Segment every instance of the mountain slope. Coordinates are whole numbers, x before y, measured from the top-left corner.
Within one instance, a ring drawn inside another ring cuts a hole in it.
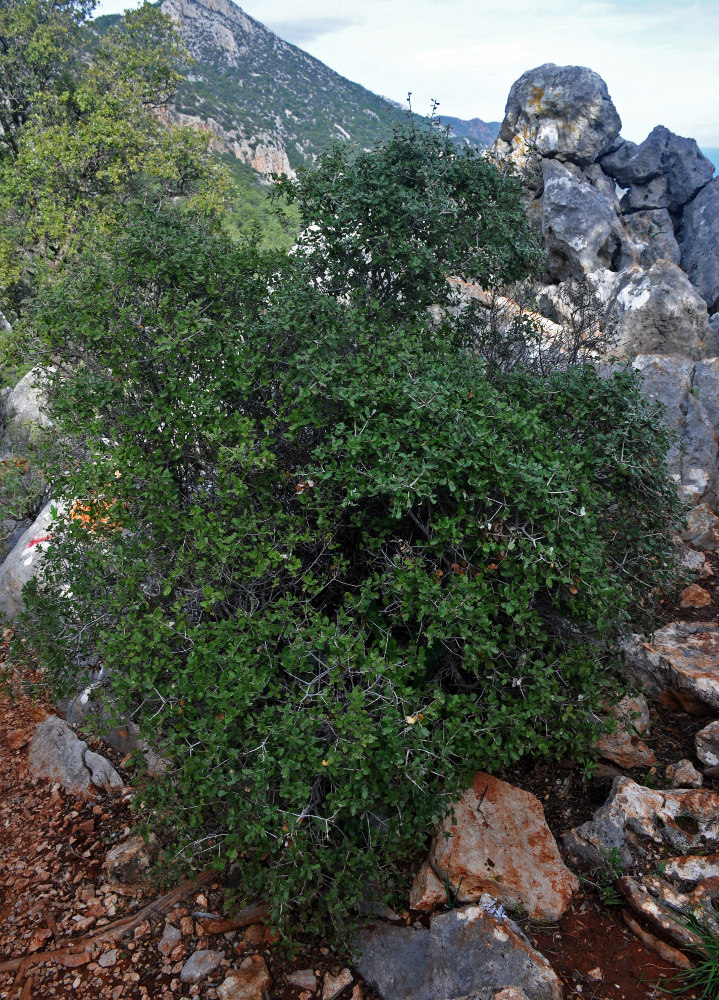
[[[277,221],[271,215],[259,183],[273,173],[291,173],[300,166],[309,165],[335,141],[348,141],[369,149],[386,135],[391,126],[404,120],[404,110],[396,104],[339,75],[320,61],[276,35],[229,0],[162,0],[161,7],[175,22],[193,61],[172,105],[162,113],[170,122],[209,126],[216,135],[218,151],[228,166],[236,188],[230,230],[241,233],[256,221],[265,232],[272,231],[274,244],[283,242]],[[471,144],[483,148],[491,144],[499,129],[478,119],[467,122],[442,116],[459,145]],[[99,34],[119,20],[119,14],[96,18],[92,25]]]
[[[206,121],[219,133],[227,149],[262,173],[282,166],[284,170],[308,163],[334,140],[350,140],[370,147],[380,135],[383,127],[402,118],[401,108],[340,76],[318,60],[281,39],[228,0],[163,0],[162,9],[174,19],[195,62],[186,84],[180,88],[176,102],[177,113]],[[283,149],[287,160],[281,166]]]

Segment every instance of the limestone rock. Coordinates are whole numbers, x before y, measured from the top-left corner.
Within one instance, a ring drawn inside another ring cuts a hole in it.
[[[623,212],[629,214],[639,211],[665,210],[668,202],[667,179],[663,176],[656,176],[645,184],[630,187],[621,200],[620,207]]]
[[[317,984],[315,974],[313,969],[305,969],[296,971],[287,975],[287,982],[301,990],[306,990],[310,992],[314,992]]]
[[[260,955],[251,955],[242,962],[240,969],[232,970],[217,989],[218,1000],[265,1000],[272,985],[272,980],[264,958]]]
[[[508,156],[523,167],[533,154],[588,166],[601,154],[614,148],[622,125],[604,82],[592,69],[575,66],[558,66],[548,63],[524,73],[513,85],[510,91],[497,145],[499,156]]]
[[[181,942],[182,936],[180,929],[166,922],[161,939],[158,944],[158,949],[163,956],[168,957]]]
[[[706,558],[703,552],[698,551],[683,543],[680,538],[675,538],[674,543],[674,547],[677,555],[679,568],[686,573],[699,574],[701,578],[706,572],[706,562]]]
[[[547,159],[542,162],[543,190],[541,201],[541,218],[542,232],[547,252],[547,270],[552,281],[562,281],[569,277],[582,278],[585,273],[604,270],[616,271],[630,262],[633,246],[617,215],[614,200],[593,186],[573,163],[564,164],[556,160]]]
[[[578,878],[563,864],[555,841],[546,824],[541,804],[536,796],[480,771],[475,775],[472,786],[454,806],[454,817],[448,816],[439,827],[430,852],[430,861],[442,884],[448,881],[460,902],[475,902],[488,892],[509,908],[520,906],[527,915],[535,919],[556,920],[564,913],[578,887]]]
[[[605,314],[605,325],[615,330],[617,341],[615,353],[621,356],[630,356],[641,353],[676,355],[697,359],[703,355],[712,336],[705,303],[682,270],[670,261],[659,259],[647,270],[637,266],[627,267],[618,277]]]
[[[679,239],[681,250],[681,265],[713,314],[719,310],[719,176],[708,184],[684,209]]]
[[[64,721],[55,716],[50,716],[37,727],[30,745],[28,761],[32,774],[58,782],[78,796],[91,796],[97,788],[107,792],[123,788],[123,780],[107,760],[89,750],[86,743],[80,740]]]
[[[695,949],[702,943],[699,935],[688,926],[689,916],[701,920],[701,909],[689,894],[677,890],[663,879],[650,877],[645,877],[642,881],[626,876],[618,879],[617,888],[631,908],[642,917],[654,930],[683,948]]]
[[[414,879],[410,891],[409,905],[411,909],[427,912],[447,903],[447,892],[446,887],[440,880],[431,865],[429,859],[425,859]]]
[[[623,188],[646,185],[658,178],[663,178],[665,186],[664,200],[655,206],[676,212],[710,181],[714,172],[713,165],[701,152],[695,140],[676,135],[663,126],[656,126],[642,144],[625,143],[612,153],[601,160],[602,169]]]
[[[665,705],[700,714],[710,708],[719,709],[719,627],[716,622],[690,623],[674,622],[656,631],[650,639],[640,635],[632,635],[621,648],[625,672],[632,681],[643,688],[651,696],[660,699]]]
[[[656,756],[649,746],[641,739],[641,735],[649,728],[649,712],[646,698],[641,695],[637,697],[626,696],[615,706],[610,711],[617,724],[615,732],[602,734],[598,742],[599,751],[603,757],[625,768],[650,767],[656,764]]]
[[[716,551],[719,547],[719,519],[705,502],[695,506],[687,514],[687,523],[681,534],[682,539],[689,542],[697,548],[706,551]]]
[[[712,357],[695,363],[692,381],[692,390],[696,397],[701,403],[715,431],[719,434],[719,357]]]
[[[696,769],[690,760],[686,759],[682,759],[676,763],[668,766],[665,773],[671,784],[671,788],[698,788],[702,786],[703,782],[702,776]]]
[[[633,362],[633,367],[642,373],[642,392],[648,399],[662,404],[664,421],[677,436],[667,453],[667,463],[670,475],[676,481],[680,497],[687,503],[696,504],[706,496],[714,498],[717,487],[717,456],[719,449],[716,432],[701,399],[692,392],[694,365],[688,359],[662,355],[638,355]]]
[[[336,976],[328,972],[325,974],[323,983],[322,1000],[333,1000],[347,987],[352,984],[353,980],[352,974],[349,968],[343,968]]]
[[[505,987],[520,987],[529,1000],[561,1000],[562,993],[558,978],[542,955],[533,949],[518,927],[509,920],[495,918],[480,907],[467,907],[432,917],[429,929],[417,925],[410,927],[375,925],[360,931],[356,940],[359,956],[356,966],[361,975],[378,990],[384,1000],[442,1000],[476,994],[492,988],[495,994]]]
[[[708,767],[715,767],[719,766],[719,721],[714,721],[695,734],[695,740],[696,753],[699,760]]]
[[[24,603],[22,599],[22,590],[25,584],[37,574],[41,565],[43,555],[51,541],[54,504],[48,503],[43,508],[33,524],[23,533],[10,553],[0,565],[0,615],[4,615],[10,621],[14,621],[24,609]]]
[[[217,969],[224,956],[223,951],[199,950],[193,953],[183,967],[180,973],[180,980],[185,983],[198,983],[205,979]]]
[[[42,388],[42,369],[34,368],[19,381],[5,398],[5,407],[8,414],[14,421],[20,424],[33,424],[43,427],[48,427],[51,423],[44,411],[44,394]]]
[[[677,265],[681,263],[681,251],[675,236],[671,216],[666,209],[636,211],[626,217],[625,222],[629,228],[640,250],[640,262],[645,267],[649,267],[658,259],[668,260]]]
[[[690,609],[688,608],[699,609],[711,605],[712,601],[711,594],[698,584],[692,584],[683,589],[681,596],[680,607],[684,609]]]
[[[153,862],[157,856],[158,846],[155,836],[151,835],[146,842],[141,836],[136,835],[117,845],[108,852],[105,864],[108,876],[108,880],[111,885],[122,887],[141,884],[146,880]]]
[[[572,830],[564,837],[564,846],[568,851],[597,866],[602,865],[609,851],[616,849],[624,869],[646,856],[646,842],[666,846],[683,853],[719,845],[719,793],[703,789],[654,790],[640,785],[625,776],[615,778],[608,801],[596,812],[591,820]]]

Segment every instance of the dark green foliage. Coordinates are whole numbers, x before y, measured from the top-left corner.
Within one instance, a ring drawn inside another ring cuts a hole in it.
[[[130,712],[170,766],[166,779],[149,783],[141,796],[148,819],[170,830],[182,857],[204,854],[237,863],[242,893],[268,896],[286,928],[300,915],[304,929],[341,926],[363,894],[402,889],[402,862],[422,843],[474,768],[504,769],[528,754],[584,758],[596,732],[596,710],[609,684],[612,642],[667,578],[668,538],[679,509],[661,457],[667,443],[629,370],[603,381],[589,366],[541,375],[528,370],[488,376],[485,363],[450,316],[431,323],[415,283],[426,278],[443,298],[438,276],[450,261],[514,276],[530,243],[509,188],[482,163],[461,158],[438,182],[437,162],[395,175],[397,228],[382,253],[386,265],[377,287],[368,273],[328,287],[317,281],[317,258],[261,252],[251,241],[234,244],[200,219],[166,210],[139,215],[110,247],[99,246],[38,300],[31,324],[58,365],[49,400],[67,448],[52,478],[76,515],[58,521],[44,579],[31,587],[21,637],[31,644],[56,688],[73,688],[88,661],[104,665],[118,711]],[[456,249],[435,213],[468,198],[488,193],[478,259],[468,254],[470,223],[460,225]],[[390,175],[382,166],[356,162],[336,183],[347,185],[363,225],[369,200],[361,185]],[[322,263],[341,273],[348,231],[334,226],[339,197],[327,208]],[[445,149],[411,128],[386,149],[429,154]],[[423,197],[428,208],[420,253],[413,255],[405,219]],[[320,189],[310,177],[296,196],[311,201]],[[511,256],[494,228],[516,234]],[[388,296],[391,282],[407,309]]]
[[[369,307],[404,316],[418,314],[431,305],[448,303],[452,294],[446,279],[451,274],[476,281],[485,288],[522,279],[541,256],[538,242],[528,229],[518,179],[503,175],[473,147],[457,151],[445,130],[433,119],[427,122],[410,114],[408,124],[396,127],[379,152],[350,151],[341,144],[321,156],[316,169],[301,172],[300,181],[279,178],[276,192],[298,206],[305,229],[299,242],[308,267],[324,288],[335,294],[359,294]]]

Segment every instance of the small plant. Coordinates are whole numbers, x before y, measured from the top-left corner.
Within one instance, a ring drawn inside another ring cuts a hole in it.
[[[621,856],[617,847],[601,850],[601,862],[595,872],[595,881],[585,877],[584,881],[596,889],[602,903],[607,906],[623,905],[624,900],[615,887],[616,880],[622,876],[623,866]]]
[[[717,1000],[719,996],[719,938],[693,916],[688,919],[687,926],[699,938],[700,943],[689,949],[696,958],[696,964],[687,970],[682,970],[668,981],[673,987],[661,986],[662,991],[675,996],[695,996],[704,1000]]]

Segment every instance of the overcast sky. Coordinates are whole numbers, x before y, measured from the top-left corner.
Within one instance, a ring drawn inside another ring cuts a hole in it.
[[[414,109],[426,113],[433,98],[440,102],[439,112],[462,118],[501,120],[510,84],[526,70],[546,62],[590,66],[604,78],[623,122],[622,135],[640,142],[657,123],[683,135],[693,137],[704,147],[719,147],[719,0],[392,0],[299,0],[247,0],[240,4],[246,13],[318,58],[338,72],[377,93],[403,102],[411,90]],[[97,13],[118,12],[129,5],[126,0],[101,0]]]

